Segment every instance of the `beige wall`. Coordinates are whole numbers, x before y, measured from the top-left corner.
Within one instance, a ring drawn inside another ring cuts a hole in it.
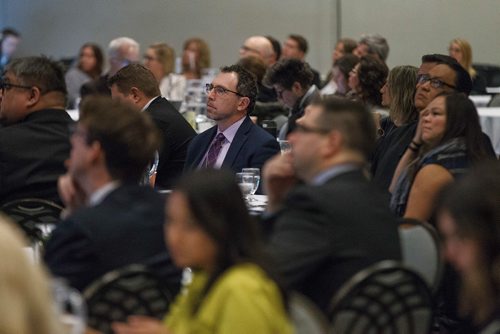
[[[135,38],[141,43],[142,51],[153,42],[164,41],[170,44],[180,53],[183,40],[192,36],[199,36],[207,40],[211,47],[215,67],[232,63],[238,58],[238,48],[247,36],[257,34],[271,34],[282,41],[291,32],[303,34],[309,41],[311,50],[307,58],[311,65],[324,73],[330,67],[331,51],[337,38],[337,1],[341,3],[341,32],[342,36],[358,38],[363,32],[379,32],[389,40],[391,49],[388,61],[389,66],[404,64],[418,64],[421,54],[439,52],[446,53],[448,41],[454,37],[461,36],[468,39],[473,45],[475,61],[500,64],[500,0],[274,0],[81,0],[0,0],[0,26],[10,25],[20,30],[24,37],[20,53],[24,55],[41,53],[57,57],[67,57],[76,54],[80,45],[87,41],[95,41],[105,47],[112,38],[125,35]]]

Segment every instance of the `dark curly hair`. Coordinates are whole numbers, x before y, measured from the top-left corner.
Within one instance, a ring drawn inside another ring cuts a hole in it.
[[[358,94],[361,100],[366,104],[373,106],[381,106],[382,97],[380,90],[385,83],[389,71],[387,65],[373,56],[367,55],[360,59],[358,75],[360,90]]]

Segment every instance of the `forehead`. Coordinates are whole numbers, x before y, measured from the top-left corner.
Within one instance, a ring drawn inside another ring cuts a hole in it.
[[[435,97],[429,104],[427,108],[438,108],[445,109],[445,97],[443,96],[437,96],[439,97]]]
[[[436,63],[434,62],[425,62],[421,64],[418,70],[418,75],[424,74],[428,74],[431,69],[435,66],[436,66]]]
[[[438,64],[431,68],[428,72],[429,76],[441,79],[445,81],[450,84],[453,84],[455,80],[456,76],[455,72],[448,66],[444,64]]]
[[[288,38],[285,43],[287,46],[292,47],[298,47],[298,42],[295,40],[291,38]]]
[[[216,76],[212,82],[213,86],[221,86],[235,91],[238,83],[238,77],[236,73],[234,72],[230,72],[228,73],[220,73]]]
[[[11,72],[9,71],[7,71],[2,75],[2,79],[6,79],[8,81],[12,83],[16,81],[17,81],[17,77]]]

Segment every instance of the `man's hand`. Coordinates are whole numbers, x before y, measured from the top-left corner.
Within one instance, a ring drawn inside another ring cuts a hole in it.
[[[65,205],[65,209],[62,214],[64,218],[71,214],[77,209],[82,207],[86,205],[87,198],[84,192],[81,188],[73,179],[68,173],[59,177],[58,182],[58,191],[61,199]]]
[[[171,334],[171,332],[164,326],[162,322],[154,318],[143,316],[129,316],[126,323],[113,322],[112,327],[114,333],[121,334]]]
[[[283,155],[279,154],[268,160],[268,161],[263,168],[263,175],[265,192],[268,196],[268,206],[267,210],[270,212],[276,211],[282,204],[287,194],[296,183],[298,180],[295,174],[292,164],[292,156],[288,153]]]

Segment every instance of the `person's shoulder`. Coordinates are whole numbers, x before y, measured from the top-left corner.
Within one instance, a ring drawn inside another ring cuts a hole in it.
[[[227,270],[219,279],[219,285],[225,287],[225,289],[239,291],[244,290],[248,293],[261,289],[264,286],[272,282],[262,268],[255,264],[251,263],[243,263],[235,265]]]

